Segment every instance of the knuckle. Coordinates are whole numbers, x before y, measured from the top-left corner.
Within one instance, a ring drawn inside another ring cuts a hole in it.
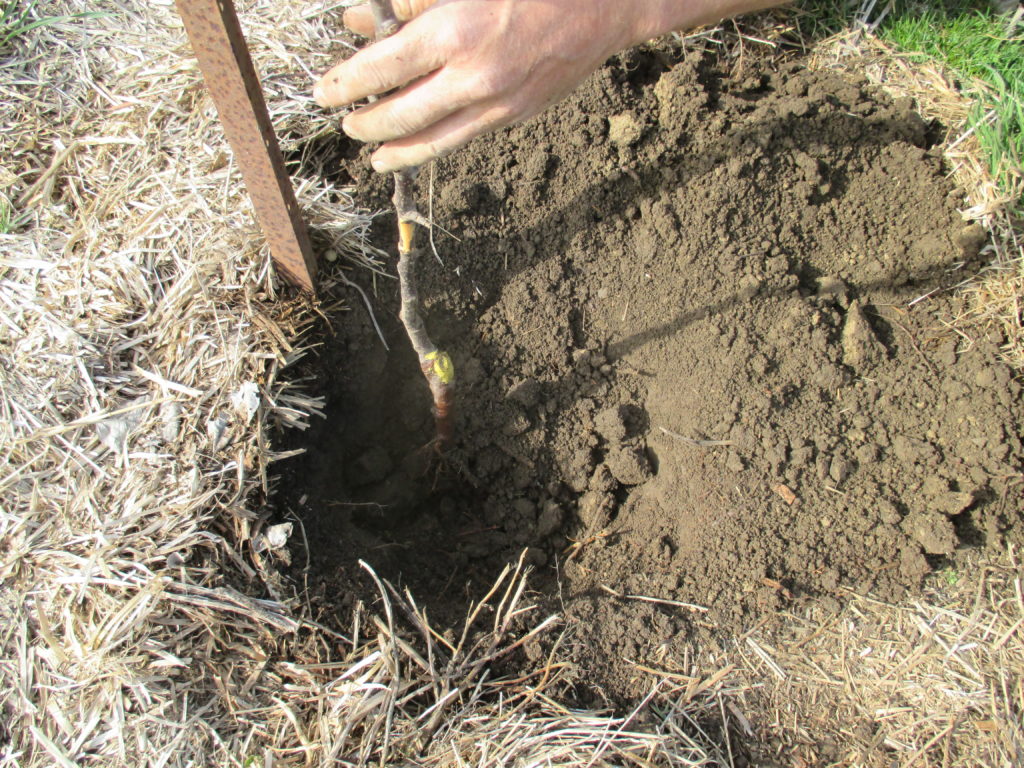
[[[386,89],[387,85],[386,78],[386,73],[382,65],[382,62],[376,59],[370,58],[362,61],[356,69],[354,74],[355,78],[363,84],[366,90],[377,92]]]
[[[495,97],[507,91],[511,84],[511,78],[508,71],[503,68],[490,67],[477,74],[474,89],[481,100]]]
[[[454,146],[448,146],[443,142],[439,140],[432,140],[426,142],[423,147],[423,162],[433,159],[438,159],[444,157],[454,151],[458,147]]]
[[[542,112],[559,101],[559,97],[539,97],[530,93],[520,92],[508,101],[509,115],[506,124],[524,121]]]
[[[440,20],[430,31],[433,43],[438,49],[446,54],[446,58],[451,58],[466,51],[472,44],[471,35],[464,20],[457,17]]]
[[[522,111],[520,107],[511,102],[501,102],[490,108],[484,118],[484,122],[486,125],[486,130],[491,130],[505,126],[518,120]]]
[[[514,89],[513,77],[503,68],[490,67],[482,69],[475,69],[466,67],[452,73],[445,84],[448,101],[460,108],[494,100]]]
[[[421,127],[416,115],[408,109],[404,109],[400,107],[396,107],[388,110],[382,117],[385,124],[383,132],[387,133],[390,138],[400,138],[408,136],[412,134]]]
[[[477,99],[482,100],[494,95],[500,91],[501,85],[501,77],[492,69],[489,68],[475,74],[473,78],[469,90]]]
[[[470,106],[486,99],[488,95],[476,78],[466,79],[460,78],[447,89],[446,101],[454,111],[465,107]]]

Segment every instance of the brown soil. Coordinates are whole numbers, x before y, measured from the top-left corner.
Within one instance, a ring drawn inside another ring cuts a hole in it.
[[[997,357],[998,337],[965,338],[950,326],[959,304],[949,288],[978,270],[984,232],[963,223],[929,126],[912,109],[859,82],[789,64],[729,76],[704,57],[649,50],[611,61],[565,104],[528,123],[477,143],[436,166],[435,219],[460,240],[436,233],[443,266],[428,255],[420,262],[430,331],[455,359],[458,381],[457,444],[426,477],[414,457],[432,431],[427,390],[395,317],[397,289],[379,280],[377,312],[394,351],[385,353],[358,301],[334,325],[319,362],[330,414],[304,442],[310,453],[290,467],[284,501],[304,521],[314,572],[337,606],[361,591],[356,560],[367,559],[382,575],[407,585],[440,623],[455,621],[504,563],[526,548],[545,602],[577,629],[567,651],[579,666],[580,694],[589,699],[630,700],[645,686],[632,662],[664,668],[691,643],[725,642],[792,600],[840,601],[845,587],[895,599],[963,550],[1020,536],[1021,386]],[[389,182],[368,172],[365,152],[343,145],[344,165],[367,207],[386,208]],[[387,248],[394,219],[384,216],[374,236]],[[706,611],[626,596],[693,603]]]

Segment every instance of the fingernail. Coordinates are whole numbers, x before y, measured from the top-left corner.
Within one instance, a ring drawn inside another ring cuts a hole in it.
[[[363,133],[359,126],[359,121],[354,119],[354,115],[349,115],[342,121],[342,130],[352,139],[363,142],[375,141],[374,137]]]
[[[384,160],[376,158],[371,159],[371,165],[375,171],[381,173],[385,173],[392,169],[389,166]]]
[[[321,84],[317,84],[313,90],[313,98],[318,105],[325,108],[327,105],[325,101],[325,90]]]
[[[353,139],[361,141],[363,140],[356,129],[353,126],[350,118],[346,117],[342,122],[342,129],[346,135]]]

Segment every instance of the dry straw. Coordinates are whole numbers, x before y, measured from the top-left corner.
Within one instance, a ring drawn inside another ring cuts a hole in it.
[[[792,765],[935,766],[971,768],[978,766],[1008,768],[1022,764],[1024,753],[1024,570],[1012,552],[987,564],[971,563],[958,572],[945,571],[922,596],[897,606],[852,593],[841,595],[847,606],[837,613],[814,606],[785,613],[782,632],[752,631],[736,648],[736,663],[746,684],[741,700],[746,712],[756,712],[759,735],[776,752],[788,755]]]
[[[0,235],[0,535],[0,766],[569,765],[737,765],[756,733],[794,749],[867,716],[868,693],[904,691],[902,703],[888,702],[881,745],[905,764],[970,764],[963,755],[993,755],[990,765],[1007,765],[1020,736],[1009,724],[1020,712],[1020,570],[1012,563],[982,571],[979,603],[884,606],[857,597],[841,620],[811,625],[813,617],[795,616],[791,654],[756,632],[734,644],[728,659],[698,654],[666,674],[640,663],[651,693],[621,717],[571,710],[557,702],[574,671],[559,658],[557,620],[532,610],[524,569],[512,564],[455,635],[433,629],[412,595],[398,593],[368,569],[379,590],[338,622],[350,629],[343,635],[314,623],[304,600],[273,566],[275,530],[260,502],[268,492],[274,425],[302,428],[322,405],[280,375],[305,353],[300,338],[319,310],[278,290],[254,226],[248,202],[170,2],[55,0],[35,6],[39,15],[104,14],[36,28],[0,54],[0,195],[24,219],[12,234]],[[252,0],[239,8],[286,154],[315,167],[317,140],[335,129],[310,103],[308,87],[344,46],[335,39],[343,4]],[[295,185],[319,246],[340,255],[325,279],[325,295],[336,296],[353,266],[387,274],[382,255],[365,244],[370,217],[354,210],[348,195],[310,172]],[[495,662],[515,658],[543,632],[553,650],[514,679],[493,678]],[[816,701],[832,702],[852,720],[814,725]],[[850,639],[888,650],[849,664]],[[905,659],[919,637],[928,650],[902,665],[885,661]]]

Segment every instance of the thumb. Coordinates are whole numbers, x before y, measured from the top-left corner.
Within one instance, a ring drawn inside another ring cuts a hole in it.
[[[368,5],[365,4],[346,9],[343,16],[344,25],[353,33],[366,37],[373,37],[374,31],[374,18],[371,10]]]
[[[368,4],[362,4],[345,10],[343,18],[344,24],[351,31],[365,37],[374,37],[374,17]],[[392,0],[392,6],[396,17],[401,21],[408,21],[420,14],[437,1],[435,0]]]
[[[401,21],[408,21],[422,13],[435,3],[437,0],[392,0],[392,8],[397,18]]]

